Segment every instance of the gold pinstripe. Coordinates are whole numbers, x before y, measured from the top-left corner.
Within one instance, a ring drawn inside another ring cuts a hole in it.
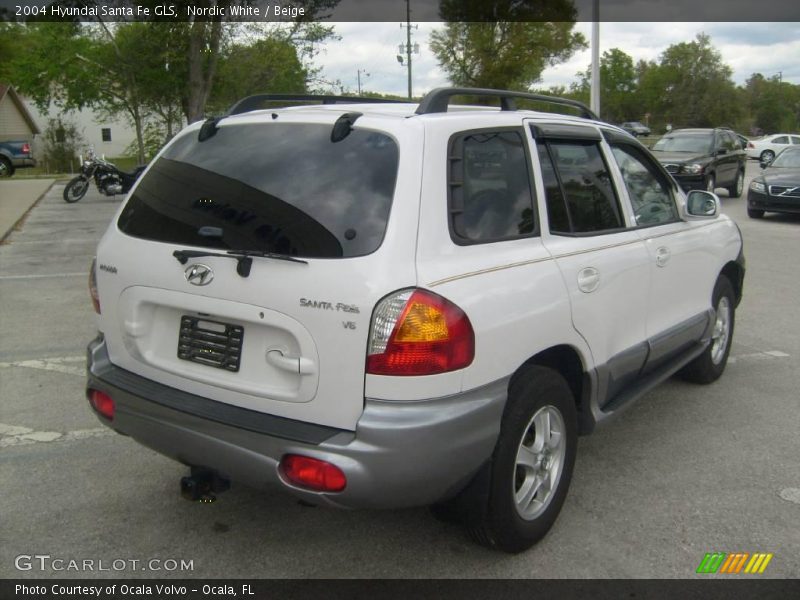
[[[447,283],[488,273],[554,260],[620,247],[659,238],[683,233],[686,230],[678,230],[652,235],[645,238],[625,241],[592,248],[524,261],[519,261],[455,275],[430,282],[426,285],[431,288]],[[694,227],[697,229],[708,227],[716,224],[716,222],[701,225]]]
[[[618,247],[640,243],[642,240],[636,239],[623,242],[582,250],[523,261],[505,264],[465,273],[437,280],[428,284],[428,287],[433,287],[454,281],[492,272],[553,260],[585,254]]]

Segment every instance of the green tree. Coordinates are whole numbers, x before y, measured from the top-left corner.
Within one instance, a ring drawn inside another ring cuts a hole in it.
[[[800,100],[800,86],[785,82],[777,74],[767,79],[761,73],[754,73],[746,82],[744,88],[744,98],[750,114],[752,126],[768,133],[788,131],[798,131],[798,112]]]
[[[52,104],[63,110],[69,110],[90,107],[105,115],[126,115],[136,132],[139,150],[139,159],[143,160],[143,130],[148,111],[142,91],[145,84],[142,63],[149,50],[140,43],[137,33],[145,24],[120,25],[112,28],[103,23],[90,25],[75,23],[31,23],[15,26],[11,33],[15,39],[15,50],[8,60],[7,68],[16,87],[45,112]]]
[[[42,146],[43,158],[43,165],[47,173],[60,173],[75,172],[79,164],[78,157],[85,145],[85,140],[75,124],[63,117],[49,119],[43,134]]]
[[[547,22],[523,22],[498,21],[494,22],[448,22],[442,30],[432,32],[429,45],[453,85],[503,89],[528,90],[540,77],[545,68],[567,60],[577,50],[586,47],[583,35],[573,31],[575,21]]]
[[[734,84],[731,78],[732,69],[722,61],[720,53],[712,46],[710,37],[702,32],[691,42],[684,42],[670,46],[661,56],[658,64],[650,63],[645,67],[639,64],[641,96],[662,122],[685,127],[709,127],[734,124],[740,120],[743,111],[738,102]]]
[[[184,48],[185,87],[182,96],[182,104],[185,118],[189,123],[202,119],[205,115],[206,104],[211,96],[220,60],[235,34],[242,30],[226,22],[227,16],[215,16],[210,20],[191,20],[185,23],[175,23],[174,44]],[[287,41],[296,45],[301,56],[313,56],[318,43],[332,35],[334,28],[313,22],[338,4],[339,0],[294,0],[293,5],[304,8],[304,16],[300,19],[271,28],[272,37],[277,39],[281,36]],[[180,5],[190,4],[196,7],[223,7],[228,15],[231,4],[249,4],[253,0],[192,0],[179,2]]]
[[[143,161],[159,128],[168,140],[184,119],[189,122],[203,117],[214,88],[219,62],[225,63],[224,81],[216,93],[222,102],[226,89],[235,95],[241,91],[303,91],[307,80],[315,74],[302,62],[313,57],[320,41],[332,35],[332,28],[315,23],[299,22],[254,28],[255,41],[246,42],[245,32],[254,25],[199,21],[194,23],[176,22],[151,22],[108,24],[53,23],[3,24],[3,46],[12,49],[0,62],[4,76],[45,111],[52,104],[64,110],[90,107],[104,115],[125,115],[136,133],[138,160]],[[339,0],[307,0],[306,5],[319,7],[335,4]]]
[[[230,47],[220,61],[216,80],[209,103],[217,112],[221,112],[238,100],[249,95],[260,93],[305,93],[308,73],[301,62],[296,47],[286,40],[269,37],[249,45],[237,44]]]
[[[636,72],[632,57],[616,47],[603,53],[600,60],[600,105],[601,117],[610,122],[620,122],[630,120],[644,120],[644,115],[647,111],[643,110],[637,98],[638,85]],[[581,101],[588,102],[591,88],[591,65],[585,72],[579,74],[580,78],[579,82],[573,86],[573,90]]]

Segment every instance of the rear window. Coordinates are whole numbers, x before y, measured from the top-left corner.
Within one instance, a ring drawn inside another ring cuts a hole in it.
[[[703,132],[695,133],[681,132],[664,136],[654,144],[652,149],[657,151],[674,152],[711,153],[713,144],[713,134]]]
[[[395,141],[385,134],[357,129],[337,143],[331,141],[332,125],[273,123],[258,125],[227,125],[223,122],[214,136],[200,143],[195,132],[178,139],[154,164],[129,199],[120,216],[117,226],[128,235],[167,243],[235,250],[257,250],[310,258],[331,258],[361,256],[375,251],[383,240],[396,183],[399,153]]]

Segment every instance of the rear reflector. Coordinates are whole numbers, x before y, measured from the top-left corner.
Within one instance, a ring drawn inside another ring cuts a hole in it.
[[[331,492],[340,492],[346,487],[346,478],[343,472],[333,464],[314,458],[297,455],[284,455],[280,464],[280,471],[286,479],[297,486],[316,491]]]
[[[103,392],[96,390],[90,390],[88,395],[90,404],[99,414],[109,420],[113,420],[115,411],[115,404],[112,398]]]

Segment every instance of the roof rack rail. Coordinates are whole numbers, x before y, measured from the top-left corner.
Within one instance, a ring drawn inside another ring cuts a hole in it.
[[[354,103],[402,103],[402,100],[396,100],[381,98],[375,98],[352,96],[318,95],[310,94],[257,94],[242,99],[235,103],[228,111],[227,116],[239,114],[255,110],[262,109],[261,104],[266,101],[285,102],[311,102],[319,104]]]
[[[416,110],[416,114],[427,114],[447,112],[450,98],[457,95],[465,95],[486,96],[499,98],[502,111],[513,111],[517,109],[513,99],[520,98],[566,106],[578,109],[582,117],[594,120],[600,120],[585,104],[571,99],[532,93],[493,89],[475,88],[442,87],[431,90],[422,100]]]

